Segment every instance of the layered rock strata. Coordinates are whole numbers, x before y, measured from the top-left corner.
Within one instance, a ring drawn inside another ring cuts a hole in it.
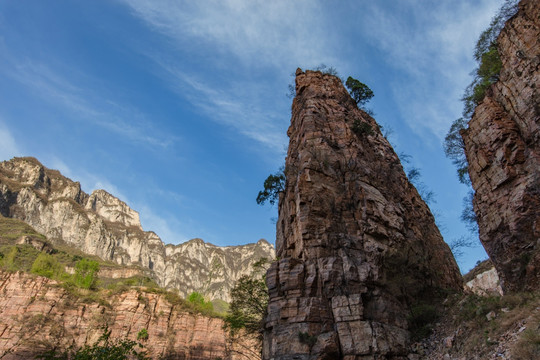
[[[200,239],[194,239],[179,245],[164,244],[153,231],[142,231],[138,213],[130,208],[127,204],[102,190],[96,190],[90,196],[81,190],[80,184],[61,175],[58,171],[47,169],[34,158],[15,158],[0,164],[0,215],[22,220],[44,235],[54,243],[66,243],[79,249],[84,252],[124,265],[138,265],[147,269],[152,277],[163,287],[177,289],[183,297],[194,291],[204,293],[214,299],[230,300],[229,291],[239,277],[251,273],[253,264],[262,257],[273,259],[275,255],[273,246],[263,239],[251,245],[220,247],[207,243]]]
[[[524,0],[519,5],[519,12],[507,22],[498,38],[498,48],[502,63],[500,78],[487,92],[486,96],[476,108],[467,130],[462,132],[472,185],[475,191],[474,208],[478,219],[480,239],[499,274],[503,291],[514,291],[538,289],[540,285],[540,72],[540,2],[532,0]]]
[[[338,78],[318,72],[298,70],[296,74],[296,96],[293,103],[291,125],[288,131],[290,141],[286,162],[286,188],[279,201],[276,248],[279,261],[272,264],[266,276],[270,297],[263,349],[263,359],[366,359],[399,358],[406,355],[409,336],[407,318],[413,305],[436,302],[440,289],[461,290],[462,282],[455,260],[436,227],[431,212],[405,174],[398,158],[372,118],[357,107]]]
[[[0,272],[0,359],[29,359],[48,350],[55,349],[60,352],[70,347],[79,348],[85,345],[93,345],[103,333],[105,325],[111,332],[111,339],[126,339],[137,340],[138,332],[145,328],[148,334],[148,339],[140,339],[151,358],[196,360],[219,359],[246,359],[257,360],[256,356],[240,356],[231,351],[224,332],[222,320],[189,313],[180,304],[171,304],[163,294],[147,293],[142,290],[133,290],[113,295],[101,294],[101,299],[85,300],[69,293],[50,279],[19,273]]]

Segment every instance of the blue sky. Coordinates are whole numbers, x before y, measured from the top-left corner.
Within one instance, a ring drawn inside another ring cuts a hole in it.
[[[411,155],[411,166],[421,169],[423,182],[435,193],[437,203],[432,206],[447,242],[468,232],[459,219],[466,188],[458,182],[453,165],[445,158],[441,143],[452,121],[461,116],[460,98],[475,65],[472,56],[474,42],[503,1],[498,0],[264,1],[97,0],[89,1],[4,0],[0,2],[0,161],[16,156],[34,156],[44,164],[81,183],[86,192],[103,187],[140,212],[143,228],[155,231],[166,243],[178,243],[197,237],[220,246],[250,243],[264,237],[274,243],[276,207],[258,206],[254,201],[267,175],[284,163],[291,102],[286,93],[296,67],[313,68],[321,64],[335,67],[342,77],[352,76],[369,85],[376,95],[370,103],[377,121],[393,131],[390,139],[397,151]],[[487,257],[479,245],[458,260],[463,270],[469,270],[477,260]]]

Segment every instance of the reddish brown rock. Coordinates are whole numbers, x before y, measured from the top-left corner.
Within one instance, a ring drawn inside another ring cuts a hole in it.
[[[474,208],[478,218],[480,239],[499,274],[503,291],[513,291],[537,289],[540,285],[540,76],[540,2],[533,0],[525,0],[520,3],[518,13],[507,22],[498,39],[499,51],[503,65],[499,81],[489,89],[485,98],[477,107],[467,130],[462,132],[472,185],[475,190]]]
[[[288,131],[290,141],[286,163],[287,188],[280,198],[276,245],[279,261],[273,264],[266,275],[270,297],[263,350],[263,359],[350,359],[399,358],[406,355],[409,338],[407,316],[411,305],[421,302],[435,302],[440,289],[461,289],[461,277],[449,248],[443,241],[429,209],[407,179],[397,156],[373,119],[358,108],[338,78],[313,71],[302,72],[299,68],[296,79],[296,96],[293,103],[291,125]]]
[[[28,359],[49,349],[65,349],[72,345],[77,348],[86,344],[91,345],[103,334],[103,326],[107,325],[111,333],[111,339],[124,338],[135,340],[140,329],[146,329],[149,335],[146,341],[142,340],[151,358],[207,360],[208,359],[246,359],[257,360],[255,356],[236,356],[230,354],[222,320],[189,313],[180,305],[171,304],[164,295],[135,290],[109,295],[103,292],[92,301],[72,295],[50,279],[19,273],[0,272],[0,359]]]

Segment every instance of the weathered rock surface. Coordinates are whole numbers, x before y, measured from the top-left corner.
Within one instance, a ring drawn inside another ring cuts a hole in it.
[[[296,96],[293,103],[291,125],[288,131],[290,141],[286,163],[287,188],[280,198],[276,245],[279,261],[272,264],[267,274],[270,298],[263,350],[263,359],[366,359],[399,358],[406,355],[409,336],[407,318],[411,306],[420,302],[435,302],[440,289],[462,289],[462,280],[453,256],[439,233],[430,210],[407,179],[398,158],[372,118],[358,108],[337,77],[311,71],[302,72],[299,68],[296,79]]]
[[[537,289],[540,285],[540,72],[540,2],[533,0],[525,0],[520,3],[518,13],[507,22],[498,39],[499,51],[503,65],[499,81],[489,89],[485,98],[477,107],[466,131],[462,132],[472,185],[475,190],[474,209],[478,218],[480,239],[500,275],[503,290],[510,291]]]
[[[124,265],[138,265],[148,269],[160,286],[177,289],[183,297],[196,290],[213,298],[229,301],[229,290],[240,276],[251,273],[253,263],[264,257],[271,259],[275,257],[274,247],[263,239],[256,243],[241,246],[217,247],[198,238],[179,245],[165,245],[155,233],[150,231],[143,231],[139,221],[139,215],[126,204],[103,190],[96,190],[90,196],[82,191],[79,183],[62,176],[58,171],[47,169],[34,158],[15,158],[0,164],[0,214],[22,220],[30,225],[54,243],[62,242],[76,247],[82,251]]]
[[[504,295],[500,284],[500,280],[497,271],[490,260],[485,260],[485,261],[476,266],[472,271],[463,277],[465,285],[465,289],[481,296],[498,295]]]
[[[139,330],[146,329],[149,335],[147,340],[142,340],[151,358],[204,360],[211,359],[257,359],[254,357],[229,355],[227,340],[222,328],[223,320],[189,313],[179,305],[171,304],[163,295],[136,290],[107,296],[100,302],[83,301],[60,287],[52,280],[20,273],[12,273],[0,272],[0,359],[27,359],[51,349],[63,350],[72,345],[76,348],[93,344],[103,333],[105,324],[111,332],[111,339],[122,338],[136,340]]]

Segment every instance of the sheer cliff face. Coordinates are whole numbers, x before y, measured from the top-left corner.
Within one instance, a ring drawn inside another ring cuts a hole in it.
[[[17,218],[26,222],[54,242],[64,242],[90,254],[125,265],[139,265],[147,269],[149,273],[161,286],[176,289],[184,296],[194,291],[202,292],[215,299],[229,300],[229,290],[240,276],[251,273],[253,263],[264,257],[271,259],[275,258],[274,249],[268,242],[261,240],[255,244],[230,247],[218,247],[198,239],[191,240],[181,245],[165,245],[155,233],[143,231],[139,221],[139,215],[126,204],[103,190],[96,190],[90,195],[83,192],[79,183],[64,177],[57,171],[45,168],[35,158],[17,158],[0,163],[0,215]]]
[[[540,72],[540,2],[532,0],[520,2],[519,12],[507,22],[498,39],[499,51],[503,64],[499,81],[490,88],[483,102],[478,105],[466,131],[462,132],[472,185],[475,190],[474,208],[478,218],[480,238],[499,274],[504,291],[536,289],[540,286]]]
[[[0,272],[0,348],[0,359],[29,359],[50,349],[64,350],[72,346],[79,348],[85,345],[92,345],[103,333],[105,324],[111,332],[111,339],[124,338],[136,340],[138,332],[143,329],[148,330],[148,340],[143,342],[151,358],[204,360],[211,359],[257,359],[257,356],[235,356],[230,354],[222,320],[188,313],[180,306],[169,303],[164,295],[134,290],[106,296],[101,303],[84,301],[72,295],[49,279],[18,273]],[[234,344],[240,347],[250,343]]]
[[[441,288],[461,289],[461,279],[457,266],[448,247],[443,241],[428,208],[406,177],[398,158],[372,118],[357,108],[338,78],[313,71],[302,72],[299,68],[296,79],[296,97],[293,102],[291,126],[288,131],[290,141],[286,163],[287,188],[280,198],[276,246],[279,260],[270,267],[267,276],[270,297],[263,353],[265,359],[356,359],[362,357],[406,355],[408,306],[417,301],[430,302],[433,295]]]

